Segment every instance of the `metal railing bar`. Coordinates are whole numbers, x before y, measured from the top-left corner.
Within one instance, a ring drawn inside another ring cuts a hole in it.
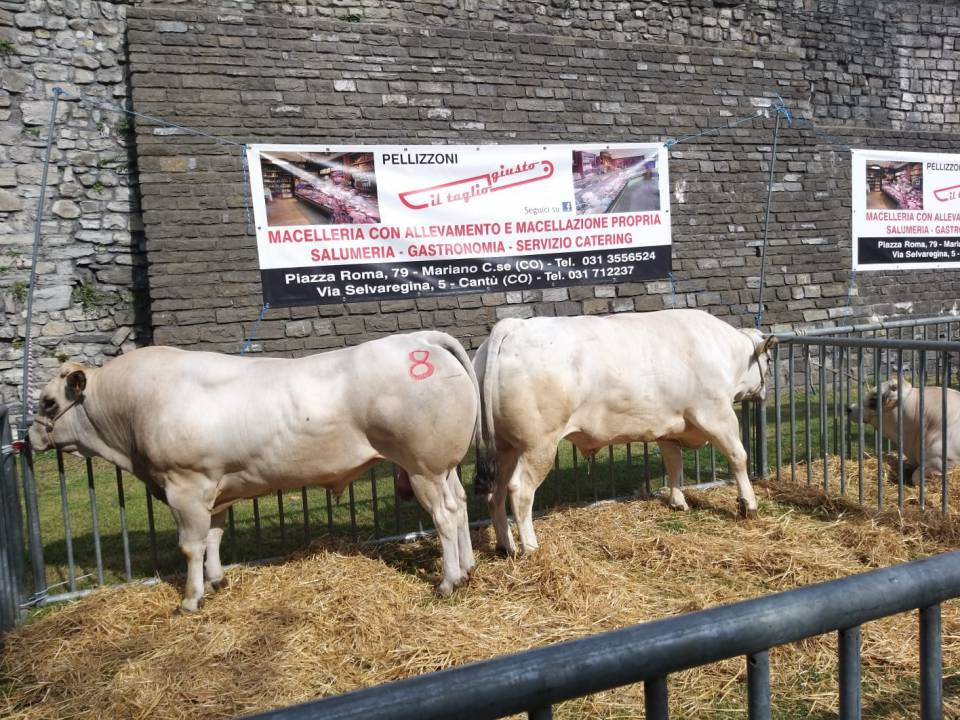
[[[810,346],[819,346],[860,347],[882,349],[902,349],[912,351],[939,351],[960,352],[960,342],[915,339],[911,340],[860,338],[851,338],[827,336],[813,337],[785,337],[777,335],[781,342]]]
[[[847,416],[843,409],[843,397],[845,384],[843,371],[844,359],[847,354],[843,348],[838,348],[835,357],[838,363],[837,367],[841,372],[834,374],[835,382],[834,415],[835,449],[840,457],[840,495],[846,495],[847,487],[846,458],[846,437],[847,429],[845,421]]]
[[[119,467],[115,467],[115,471],[118,497],[118,509],[121,528],[122,549],[123,553],[125,580],[131,581],[133,576],[131,564],[131,559],[126,508],[122,471]]]
[[[919,506],[922,511],[926,506],[925,480],[926,474],[926,449],[925,445],[926,439],[925,404],[927,374],[926,369],[926,354],[922,349],[919,353],[920,365],[919,423],[919,468],[918,472],[919,480]],[[903,448],[901,444],[899,455],[903,457]],[[902,393],[898,387],[898,394]]]
[[[644,680],[644,694],[645,716],[645,720],[669,720],[668,693],[667,680],[665,676],[660,676]]]
[[[88,494],[91,510],[92,531],[94,546],[98,583],[101,586],[105,584],[104,577],[104,571],[99,523],[99,519],[94,481],[94,477],[91,458],[86,458],[86,470],[88,485]]]
[[[237,547],[236,528],[234,508],[231,504],[228,510],[228,531],[231,553],[231,559],[236,562],[237,559]]]
[[[810,356],[811,346],[806,346],[804,355],[805,413],[805,451],[807,482],[808,487],[812,484],[812,435],[811,420],[812,416],[811,409],[811,393],[812,385],[810,375]]]
[[[373,517],[375,535],[379,536],[380,532],[380,527],[378,501],[377,482],[376,474],[374,468],[370,468],[371,494],[371,502]],[[460,477],[460,472],[458,466],[458,477]]]
[[[826,347],[821,344],[819,358],[820,362],[819,379],[819,408],[820,418],[819,437],[822,465],[822,488],[825,493],[829,492],[829,471],[828,458],[829,454],[828,439],[828,421],[826,400],[827,396],[826,373],[825,363],[826,359]]]
[[[861,507],[865,502],[865,479],[864,460],[865,430],[863,422],[858,422],[858,500]],[[864,386],[863,382],[864,372],[864,357],[863,348],[859,348],[857,364],[858,370],[857,376],[858,396],[858,408],[862,418],[863,406]]]
[[[939,603],[932,603],[920,609],[919,615],[920,637],[920,698],[921,720],[943,720],[942,654],[941,639],[941,609]]]
[[[259,497],[255,497],[252,501],[254,517],[254,533],[255,551],[258,557],[259,557],[262,548],[261,537],[261,519],[259,503]]]
[[[780,364],[779,345],[773,346],[773,367],[775,418],[775,435],[776,439],[775,450],[776,479],[779,483],[781,479],[781,467],[783,462],[782,451],[782,404],[780,382]]]
[[[28,452],[21,456],[20,465],[23,493],[23,501],[26,505],[27,535],[34,586],[33,590],[35,598],[42,598],[46,592],[46,579],[44,555],[39,516],[38,499],[33,468],[32,454]]]
[[[58,450],[56,454],[62,517],[63,521],[65,546],[67,558],[69,587],[71,591],[76,590],[76,571],[73,547],[73,541],[69,505],[67,495],[66,475],[62,452]]]
[[[771,720],[771,700],[769,651],[765,650],[746,656],[747,671],[748,703],[748,720]]]
[[[840,720],[861,720],[861,662],[860,658],[861,632],[860,626],[838,630],[839,700],[839,714]]]
[[[665,700],[665,677],[674,672],[764,650],[921,607],[930,608],[960,594],[960,552],[955,551],[924,559],[763,597],[616,630],[373,687],[296,706],[263,713],[254,717],[293,720],[322,717],[326,720],[358,719],[425,720],[453,717],[468,720],[493,719],[582,696],[642,681],[656,690],[648,695]],[[923,705],[931,719],[938,700],[939,674],[939,625],[932,609],[921,613],[925,680]]]
[[[350,517],[351,536],[353,540],[356,540],[358,533],[354,484],[352,481],[348,488],[348,497]]]
[[[309,499],[307,487],[301,487],[301,501],[303,517],[304,543],[306,545],[310,544],[311,538],[310,520],[309,509]]]
[[[789,348],[788,382],[789,390],[790,422],[791,426],[790,435],[791,475],[791,482],[796,483],[797,468],[796,465],[796,423],[795,380],[794,367],[795,363],[794,350],[795,346],[791,344]]]
[[[948,437],[948,389],[950,373],[950,356],[944,351],[943,356],[943,381],[941,385],[941,417],[942,421],[941,432],[941,511],[945,518],[948,514],[948,487],[949,483],[948,446],[946,441]]]
[[[877,505],[878,509],[882,509],[883,505],[883,484],[884,480],[883,455],[883,422],[884,412],[876,412],[875,450],[877,459]],[[880,353],[874,353],[874,370],[875,384],[879,391],[881,384],[881,362]]]
[[[897,463],[898,467],[897,475],[898,489],[898,508],[902,511],[904,507],[905,496],[904,485],[904,465],[902,448],[904,447],[903,442],[903,412],[902,397],[903,375],[903,349],[897,350],[897,383],[898,387],[897,394],[897,446],[899,450]]]
[[[903,328],[933,324],[945,321],[942,315],[934,317],[887,321],[853,325],[836,326],[812,329],[794,333],[777,333],[778,337],[815,337],[825,335],[846,335],[890,329],[898,329],[902,335]]]

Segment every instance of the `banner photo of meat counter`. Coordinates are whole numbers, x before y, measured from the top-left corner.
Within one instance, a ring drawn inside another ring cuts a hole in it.
[[[852,150],[852,245],[854,270],[937,269],[960,268],[960,155],[914,152],[861,150]]]
[[[499,292],[640,281],[666,277],[671,269],[671,239],[666,149],[660,144],[421,146],[363,145],[251,145],[247,154],[264,300],[276,307],[408,298],[471,292]]]

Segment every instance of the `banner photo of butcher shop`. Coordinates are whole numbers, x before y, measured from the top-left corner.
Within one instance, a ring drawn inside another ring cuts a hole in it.
[[[247,155],[264,299],[275,307],[409,298],[471,292],[496,292],[643,281],[667,276],[671,269],[671,239],[667,150],[660,144],[559,144],[549,145],[418,146],[414,145],[249,145]]]
[[[935,153],[866,150],[852,150],[852,241],[854,270],[939,269],[960,268],[960,155]]]

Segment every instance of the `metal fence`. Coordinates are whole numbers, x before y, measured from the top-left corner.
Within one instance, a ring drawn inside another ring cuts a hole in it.
[[[262,720],[380,720],[486,720],[524,712],[533,720],[551,719],[553,704],[634,683],[644,682],[646,719],[668,719],[668,674],[738,656],[746,658],[748,717],[752,720],[768,720],[771,716],[769,648],[834,631],[838,631],[839,690],[840,719],[851,720],[861,717],[861,624],[887,616],[919,608],[920,642],[920,703],[922,720],[943,718],[940,603],[960,596],[960,552],[952,552],[917,561],[747,601],[665,619],[404,680],[254,716]]]
[[[922,510],[932,503],[945,515],[949,512],[949,483],[945,473],[940,482],[939,468],[948,468],[949,443],[937,438],[948,438],[951,430],[948,406],[960,412],[956,399],[947,401],[960,384],[956,368],[960,367],[960,342],[956,342],[957,320],[912,328],[921,331],[912,339],[899,332],[895,338],[836,336],[817,334],[782,336],[780,345],[775,346],[771,365],[773,394],[759,411],[756,475],[766,476],[772,463],[774,479],[812,484],[816,481],[826,493],[853,494],[860,505],[875,504],[879,509],[891,504],[890,494],[895,493],[897,507],[902,510],[913,470],[917,470],[916,502]],[[862,414],[875,388],[890,380],[896,380],[896,405],[891,424],[885,428],[885,412],[876,413],[872,425],[852,418],[849,407]],[[912,468],[907,464],[907,452],[899,451],[911,434],[920,437]],[[917,392],[917,402],[907,402],[904,380],[915,388],[935,388],[933,404],[928,392]],[[939,497],[929,497],[927,471],[935,471],[939,485]],[[948,340],[924,338],[929,328]]]
[[[822,467],[821,485],[831,493],[857,487],[860,503],[873,502],[871,488],[875,488],[879,505],[887,504],[889,472],[882,466],[869,477],[866,460],[892,447],[872,428],[851,423],[842,409],[862,397],[866,387],[884,378],[903,376],[922,382],[956,383],[954,353],[959,351],[960,318],[946,317],[832,328],[782,337],[782,344],[775,347],[767,403],[742,408],[741,425],[755,475],[766,475],[772,464],[775,477],[813,484],[818,462]],[[51,453],[21,456],[23,512],[14,514],[25,528],[29,551],[16,569],[29,568],[21,601],[30,606],[74,598],[101,585],[134,581],[155,582],[157,577],[183,571],[172,516],[159,506],[141,483],[106,462]],[[223,548],[224,559],[233,564],[281,557],[321,537],[347,536],[359,541],[388,542],[432,532],[431,519],[416,502],[399,498],[392,466],[382,464],[351,484],[342,499],[319,487],[281,493],[238,504],[230,510]],[[657,445],[641,443],[609,447],[587,458],[566,442],[557,454],[554,470],[536,495],[536,509],[656,493],[666,482]],[[724,481],[729,475],[726,459],[709,448],[683,452],[687,486],[702,487]],[[474,471],[471,457],[460,468],[475,526],[488,516],[485,503],[471,492]],[[3,486],[18,492],[8,455],[4,456]],[[904,467],[895,468],[898,504],[904,505]],[[843,463],[834,477],[829,460],[841,457],[860,464],[850,472]],[[937,505],[944,509],[947,495],[945,482]],[[931,504],[923,486],[921,504]]]
[[[53,451],[31,455],[28,450],[19,456],[24,495],[22,515],[29,542],[29,569],[23,591],[26,605],[40,605],[73,599],[103,585],[134,581],[155,582],[158,577],[183,571],[172,515],[138,481],[104,460],[78,458]],[[229,511],[222,556],[229,563],[271,561],[307,545],[313,540],[338,536],[371,543],[399,541],[433,533],[431,517],[414,501],[401,499],[396,488],[396,468],[384,463],[350,484],[342,499],[321,488],[305,488],[238,503]],[[657,445],[638,443],[607,448],[587,458],[566,442],[557,453],[554,470],[537,495],[536,509],[649,495],[667,483]],[[726,460],[708,448],[684,452],[689,487],[707,487],[726,476]],[[474,467],[470,457],[460,467],[474,527],[486,524],[487,510],[484,500],[473,495]]]

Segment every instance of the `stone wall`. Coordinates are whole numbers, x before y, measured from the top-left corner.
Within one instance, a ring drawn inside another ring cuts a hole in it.
[[[5,314],[0,333],[1,400],[15,404],[19,394],[26,285],[52,88],[63,87],[43,230],[35,309],[36,357],[41,381],[66,355],[96,364],[132,346],[152,341],[236,352],[259,314],[261,302],[254,244],[246,231],[245,194],[237,149],[77,102],[79,94],[125,105],[238,142],[395,142],[653,141],[697,132],[768,107],[775,93],[820,129],[784,128],[779,139],[765,294],[767,326],[835,322],[844,317],[951,309],[960,292],[951,275],[927,271],[860,275],[850,298],[849,157],[842,146],[955,150],[960,113],[954,101],[959,10],[953,4],[833,0],[692,0],[684,3],[563,0],[524,2],[467,0],[294,2],[37,0],[0,0],[0,288]],[[773,118],[676,145],[671,154],[676,281],[270,311],[259,329],[253,351],[292,354],[353,343],[385,333],[422,327],[445,328],[475,347],[498,317],[647,310],[675,306],[704,307],[741,325],[753,322]]]
[[[166,109],[181,121],[237,142],[427,142],[650,141],[678,137],[768,108],[775,94],[782,95],[794,113],[833,135],[829,141],[806,126],[782,129],[779,139],[768,261],[765,322],[776,328],[896,311],[892,301],[910,301],[915,312],[935,312],[952,305],[959,286],[929,272],[858,278],[858,296],[850,298],[849,156],[844,147],[950,149],[959,117],[951,92],[956,69],[950,53],[957,14],[938,9],[933,36],[908,13],[889,14],[879,2],[860,3],[842,17],[835,6],[809,13],[793,4],[704,3],[678,11],[656,3],[634,4],[629,17],[614,9],[596,21],[613,26],[575,34],[544,4],[542,13],[525,13],[533,5],[513,4],[513,16],[468,4],[378,5],[390,25],[337,9],[332,20],[313,14],[214,13],[184,9],[137,8],[130,12],[129,34],[134,104],[150,113]],[[475,347],[501,317],[703,307],[738,324],[752,324],[759,281],[763,220],[774,119],[769,115],[750,124],[682,143],[670,151],[676,283],[669,281],[270,311],[258,330],[256,348],[267,353],[297,353],[354,343],[386,333],[421,327],[442,327]],[[241,168],[238,150],[138,124],[137,133],[156,341],[235,352],[252,326],[261,305],[253,239],[246,230]]]
[[[34,356],[40,382],[67,357],[99,364],[112,355],[149,340],[143,238],[138,206],[132,135],[124,116],[81,105],[76,99],[82,93],[121,104],[128,98],[125,7],[107,2],[36,0],[17,2],[0,0],[0,289],[4,318],[0,331],[0,369],[3,402],[19,406],[26,315],[25,304],[41,179],[54,87],[70,93],[59,103],[42,230],[43,246],[39,257],[34,305]]]

